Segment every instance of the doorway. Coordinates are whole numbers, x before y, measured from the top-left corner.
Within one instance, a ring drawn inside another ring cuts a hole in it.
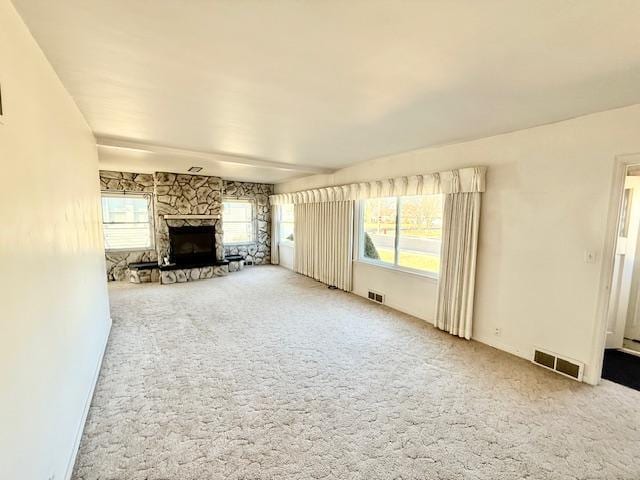
[[[640,390],[640,163],[626,165],[619,207],[613,263],[606,319],[606,335],[602,377]]]

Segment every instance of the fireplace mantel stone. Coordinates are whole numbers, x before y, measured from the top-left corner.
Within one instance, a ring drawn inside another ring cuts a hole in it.
[[[224,257],[222,219],[221,221],[223,180],[218,177],[195,175],[177,174],[166,172],[156,172],[154,175],[155,193],[154,197],[156,218],[156,242],[157,256],[160,260],[169,254],[169,227],[215,225],[216,258],[221,261]]]

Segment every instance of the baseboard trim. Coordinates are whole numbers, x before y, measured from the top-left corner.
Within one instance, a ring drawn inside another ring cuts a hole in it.
[[[79,425],[78,426],[71,456],[68,463],[64,478],[66,480],[70,480],[72,475],[79,448],[90,407],[100,373],[106,349],[110,336],[112,324],[112,320],[110,317],[107,332],[104,343],[99,356],[91,386],[86,399],[83,414]]]
[[[404,308],[403,306],[397,305],[392,302],[386,302],[382,305],[405,314],[407,314],[417,318],[431,325],[434,323],[433,319],[429,319],[424,317],[422,313],[414,311],[410,309]],[[353,289],[350,293],[360,297],[368,300],[367,293],[358,292]]]
[[[494,337],[474,334],[471,340],[475,341],[524,359],[530,360],[530,356],[519,349],[507,344],[497,341]],[[390,302],[383,304],[390,308],[415,317],[431,325],[434,325],[434,320],[425,318],[421,313],[403,307]],[[367,299],[366,295],[354,290],[352,293],[363,298]]]
[[[517,348],[505,343],[498,341],[494,337],[475,334],[471,339],[478,342],[508,353],[520,358],[527,360],[531,360],[530,355],[524,352]]]

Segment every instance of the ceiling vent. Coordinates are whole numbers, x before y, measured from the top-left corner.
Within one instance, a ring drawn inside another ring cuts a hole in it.
[[[202,167],[193,166],[188,169],[189,172],[194,173],[200,172],[203,168],[204,167]]]
[[[573,379],[580,381],[582,381],[584,367],[584,363],[562,357],[557,354],[551,352],[535,348],[532,362],[543,367],[556,372]]]
[[[370,290],[368,292],[367,298],[370,300],[380,304],[384,304],[385,300],[385,296],[381,293]]]

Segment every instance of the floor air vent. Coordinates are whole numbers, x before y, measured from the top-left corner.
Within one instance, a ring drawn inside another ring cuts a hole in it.
[[[537,364],[543,367],[577,380],[582,381],[584,367],[583,363],[558,356],[557,354],[539,349],[535,349],[532,361]]]
[[[384,295],[380,293],[373,291],[369,290],[368,293],[368,299],[377,303],[384,304]]]

